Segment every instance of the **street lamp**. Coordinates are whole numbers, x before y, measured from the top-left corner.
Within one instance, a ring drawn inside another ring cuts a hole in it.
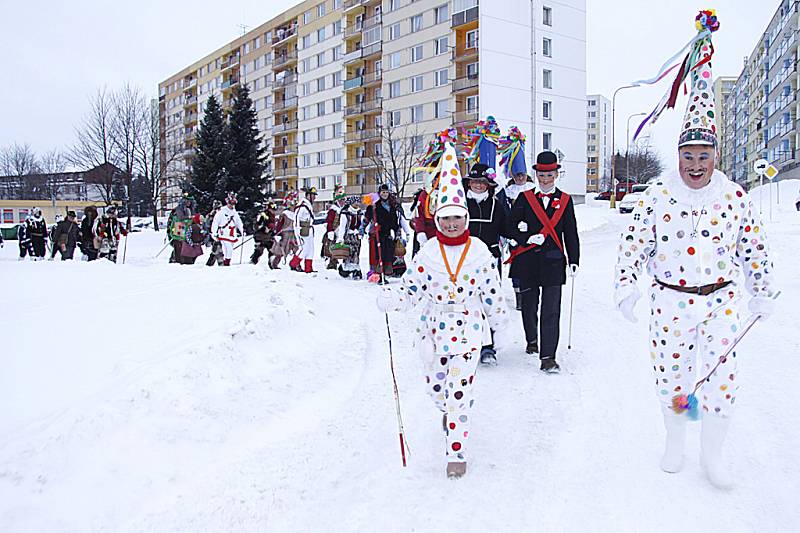
[[[615,161],[616,157],[615,142],[615,100],[617,93],[621,90],[629,88],[639,87],[639,84],[632,84],[617,88],[612,95],[612,140],[611,138],[612,151],[611,186],[610,197],[610,208],[615,209],[616,207],[616,202],[615,198],[616,194],[615,181]]]
[[[629,159],[630,137],[629,133],[630,127],[630,120],[635,117],[640,116],[644,116],[648,114],[646,113],[643,112],[630,115],[627,120],[626,137],[626,181],[629,181]]]

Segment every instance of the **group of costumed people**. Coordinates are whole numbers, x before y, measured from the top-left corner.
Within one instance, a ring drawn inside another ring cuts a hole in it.
[[[637,283],[647,270],[650,339],[648,345],[656,394],[664,420],[666,439],[660,469],[671,474],[682,470],[688,420],[701,420],[701,464],[712,486],[730,488],[733,476],[723,460],[723,450],[740,381],[735,346],[757,321],[766,319],[774,312],[775,287],[764,226],[749,194],[715,168],[719,148],[712,85],[712,33],[720,26],[713,11],[702,11],[696,18],[698,33],[675,57],[689,49],[681,64],[667,62],[655,78],[638,83],[654,83],[678,67],[678,73],[667,95],[642,124],[654,123],[664,109],[674,107],[681,85],[689,84],[689,101],[677,144],[678,170],[661,176],[644,193],[621,236],[614,279],[614,304],[625,318],[636,323],[635,305],[642,295]],[[579,246],[572,199],[553,185],[559,168],[554,154],[543,152],[537,158],[535,183],[528,178],[523,164],[514,164],[524,151],[522,134],[515,130],[501,140],[490,119],[476,127],[470,156],[478,155],[463,183],[456,160],[456,134],[442,132],[440,146],[429,151],[429,163],[436,163],[430,189],[418,194],[417,204],[415,256],[400,284],[385,287],[376,300],[381,312],[417,309],[416,344],[425,366],[425,387],[442,416],[448,477],[462,477],[466,471],[473,392],[480,354],[492,343],[493,332],[504,326],[507,313],[503,300],[511,298],[511,291],[501,287],[502,238],[510,244],[509,274],[525,330],[528,352],[540,352],[543,370],[555,370],[562,284],[578,272]],[[491,143],[499,146],[510,180],[501,191],[495,181]],[[737,306],[745,291],[750,295],[747,321],[741,321]]]
[[[74,260],[76,248],[81,252],[81,259],[91,261],[98,259],[107,259],[116,263],[121,238],[127,235],[128,231],[117,217],[117,206],[110,205],[100,215],[96,206],[88,206],[84,209],[83,216],[79,221],[75,210],[67,210],[65,218],[56,215],[55,223],[49,228],[40,208],[33,208],[31,215],[17,227],[17,238],[19,249],[19,261],[29,257],[34,261],[46,259],[49,252],[49,260],[54,260],[57,254],[63,260]]]

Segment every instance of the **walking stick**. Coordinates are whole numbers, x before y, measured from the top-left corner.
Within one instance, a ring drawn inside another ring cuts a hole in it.
[[[571,338],[572,334],[573,314],[574,289],[575,287],[575,279],[573,276],[571,279],[571,286],[570,309],[569,322],[568,345],[568,350],[571,350]]]
[[[233,248],[233,250],[235,250],[240,248],[245,244],[254,238],[254,235],[253,235],[244,240],[244,241]]]
[[[154,257],[154,259],[159,257],[167,247],[171,245],[171,241],[168,241],[164,246]],[[127,237],[126,238],[127,240]]]
[[[126,233],[125,237],[125,241],[123,251],[123,259],[122,264],[125,264],[125,262],[127,247],[128,236]]]
[[[401,455],[403,467],[407,467],[406,452],[407,448],[410,456],[410,449],[405,442],[404,427],[401,412],[398,389],[395,370],[393,362],[393,356],[392,341],[388,317],[388,313],[385,311],[385,319],[389,344],[390,366],[393,384],[393,393],[397,417]]]

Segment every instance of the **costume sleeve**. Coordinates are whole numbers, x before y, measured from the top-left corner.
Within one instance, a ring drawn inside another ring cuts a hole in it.
[[[214,216],[211,227],[211,234],[215,236],[218,234],[218,230],[220,221],[220,211],[217,211]]]
[[[773,280],[773,267],[772,262],[768,255],[768,244],[766,235],[759,212],[754,206],[752,198],[748,198],[748,205],[739,227],[735,258],[736,263],[742,268],[745,278],[745,285],[748,293],[754,296],[764,294],[769,296],[773,294],[772,284]]]
[[[400,227],[406,234],[407,235],[411,235],[412,232],[408,222],[405,216],[402,212],[399,212],[399,221]]]
[[[236,227],[242,236],[243,235],[244,235],[243,223],[238,211],[234,211],[235,218],[234,219]]]
[[[423,284],[421,276],[425,274],[425,266],[418,262],[420,256],[418,254],[409,267],[401,279],[401,284],[395,288],[391,288],[388,293],[392,295],[392,310],[397,311],[406,311],[421,303],[424,297],[422,287]],[[418,271],[422,268],[422,272]]]
[[[334,209],[329,209],[326,216],[326,232],[334,231],[336,229],[333,225],[337,214]]]
[[[563,226],[562,224],[564,244],[567,254],[569,264],[579,265],[580,255],[580,248],[578,231],[573,202],[572,198],[570,197],[563,216]]]
[[[497,268],[497,261],[492,257],[486,266],[484,266],[480,282],[481,298],[482,305],[490,325],[491,329],[497,331],[505,328],[508,321],[505,299],[501,290],[499,274]]]
[[[335,240],[338,242],[343,242],[345,236],[348,229],[350,225],[350,217],[355,216],[349,213],[340,212],[339,223],[335,233]]]
[[[655,253],[657,244],[655,212],[653,201],[653,191],[656,187],[651,187],[644,193],[644,197],[633,210],[631,224],[626,227],[621,235],[615,272],[615,288],[635,284],[649,260]]]
[[[527,201],[514,202],[507,225],[507,231],[508,237],[514,240],[519,244],[524,244],[528,239],[530,232],[521,232],[518,227],[519,223],[525,221],[523,222],[529,223],[526,219],[526,211]]]

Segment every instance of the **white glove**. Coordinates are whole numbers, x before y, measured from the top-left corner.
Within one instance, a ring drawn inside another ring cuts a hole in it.
[[[631,284],[623,286],[617,289],[614,296],[615,305],[617,308],[628,321],[634,323],[639,322],[634,313],[634,309],[637,302],[641,295],[640,291],[636,285]]]
[[[531,245],[532,244],[540,245],[544,242],[545,238],[546,237],[542,234],[535,234],[528,238],[527,243],[527,244]]]
[[[390,230],[389,235],[391,239],[395,239],[395,232],[392,228],[392,230]]]
[[[513,239],[509,238],[508,241],[509,245],[512,247],[517,247],[518,245],[517,241]]]
[[[523,221],[522,221],[518,223],[517,227],[520,232],[527,232],[528,228],[527,223]]]
[[[427,241],[428,240],[427,235],[423,232],[419,232],[421,233],[417,233],[417,240],[420,245],[424,245]]]
[[[333,231],[328,231],[327,234],[327,240],[330,241],[334,241],[335,239],[335,235]]]
[[[775,306],[775,302],[771,297],[764,295],[759,295],[750,299],[748,303],[748,310],[755,315],[760,315],[762,320],[767,320],[774,312]]]
[[[376,300],[376,304],[379,310],[383,312],[387,312],[393,308],[394,301],[394,297],[392,291],[386,286],[377,296]]]
[[[571,278],[575,278],[576,277],[578,273],[579,267],[577,264],[569,264],[568,267],[568,273]]]

